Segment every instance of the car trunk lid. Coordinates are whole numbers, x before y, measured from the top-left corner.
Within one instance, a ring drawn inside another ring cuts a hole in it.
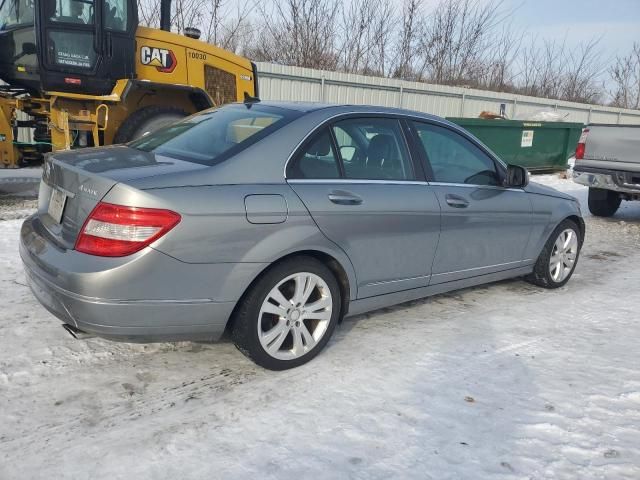
[[[118,146],[58,153],[48,156],[45,161],[39,195],[38,216],[44,227],[59,246],[66,249],[73,248],[79,233],[85,221],[95,207],[117,183],[134,184],[137,179],[182,173],[186,171],[205,168],[201,165],[194,164],[135,150],[124,146]]]
[[[49,157],[45,161],[42,181],[40,186],[38,212],[39,218],[46,229],[61,247],[68,248],[73,248],[78,234],[84,222],[95,206],[117,182],[110,178],[97,174],[88,172],[78,167],[66,163],[53,157]]]

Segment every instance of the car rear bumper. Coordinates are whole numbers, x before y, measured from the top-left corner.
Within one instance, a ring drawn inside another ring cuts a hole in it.
[[[27,266],[25,261],[25,270],[29,286],[35,296],[42,305],[64,323],[70,324],[82,331],[100,336],[119,340],[138,341],[217,340],[223,333],[228,319],[235,305],[233,302],[178,302],[174,300],[166,301],[113,301],[95,298],[89,298],[64,290],[45,280]]]
[[[573,178],[574,182],[590,187],[637,195],[640,194],[640,174],[633,172],[629,172],[590,168],[580,168],[576,167],[573,171]]]
[[[116,258],[91,257],[73,250],[62,250],[48,238],[35,215],[24,222],[21,233],[20,252],[29,286],[40,303],[60,320],[88,333],[110,338],[129,341],[216,340],[222,335],[237,301],[260,268],[259,264],[186,264],[150,248],[128,257]]]

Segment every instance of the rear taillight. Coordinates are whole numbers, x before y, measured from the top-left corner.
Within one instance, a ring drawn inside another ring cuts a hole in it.
[[[575,159],[578,160],[584,159],[585,148],[588,132],[589,134],[589,129],[583,129],[582,133],[578,142],[575,153]]]
[[[113,257],[119,257],[129,255],[142,249],[164,235],[181,221],[180,214],[167,210],[123,206],[101,202],[94,209],[85,222],[76,241],[75,249],[80,252],[96,256]]]

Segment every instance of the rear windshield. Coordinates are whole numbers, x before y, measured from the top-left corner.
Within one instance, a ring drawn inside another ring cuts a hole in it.
[[[219,163],[273,132],[300,115],[298,112],[279,108],[257,105],[233,104],[191,116],[177,123],[150,133],[130,143],[130,147],[183,160],[210,166]]]

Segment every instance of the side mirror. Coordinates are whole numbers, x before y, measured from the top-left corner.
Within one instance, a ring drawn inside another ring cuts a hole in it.
[[[23,55],[33,55],[37,54],[37,49],[35,44],[30,42],[24,42],[22,45],[22,51]]]
[[[523,167],[516,165],[508,165],[507,168],[506,177],[504,183],[504,187],[519,188],[523,188],[527,186],[529,182],[529,172]]]

